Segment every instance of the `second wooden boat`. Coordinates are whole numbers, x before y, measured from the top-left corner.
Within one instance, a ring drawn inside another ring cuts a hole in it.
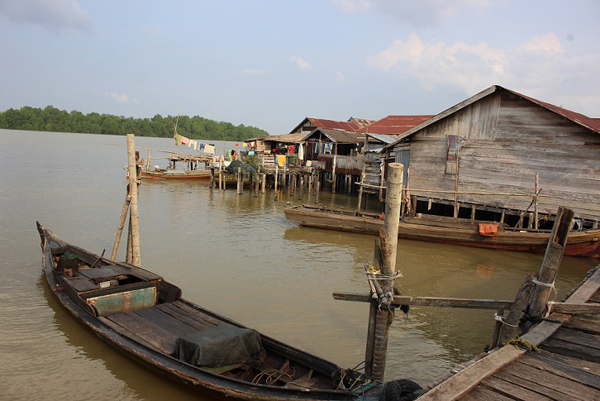
[[[487,248],[541,253],[545,252],[551,230],[514,229],[502,223],[430,215],[404,216],[399,225],[399,238]],[[378,214],[356,212],[303,205],[285,208],[284,213],[289,220],[297,221],[300,225],[317,228],[376,235],[383,226],[383,221]],[[600,229],[585,229],[578,231],[570,231],[564,255],[600,258]]]

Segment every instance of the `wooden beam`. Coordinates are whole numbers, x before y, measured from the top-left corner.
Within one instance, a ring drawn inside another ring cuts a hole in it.
[[[452,298],[442,297],[418,297],[394,295],[392,305],[396,306],[405,305],[419,306],[438,307],[481,309],[497,310],[499,307],[510,308],[514,301],[506,300],[482,299]],[[371,296],[367,294],[345,293],[333,293],[334,299],[338,300],[362,302],[370,302]]]
[[[551,314],[553,312],[567,314],[600,314],[600,304],[596,303],[562,303],[548,302],[548,308]]]

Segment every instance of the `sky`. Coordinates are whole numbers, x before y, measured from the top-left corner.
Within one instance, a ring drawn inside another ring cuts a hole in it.
[[[0,0],[0,111],[27,106],[44,108],[49,105],[68,111],[94,112],[139,118],[180,114],[257,127],[275,135],[288,133],[306,117],[345,121],[351,117],[378,120],[389,115],[435,115],[495,84],[591,117],[600,117],[600,1],[474,0],[178,0],[164,1],[142,0]]]

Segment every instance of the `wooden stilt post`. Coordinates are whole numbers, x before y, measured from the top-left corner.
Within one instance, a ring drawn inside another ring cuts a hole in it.
[[[285,195],[286,193],[287,181],[287,158],[286,156],[286,161],[283,167],[282,180],[282,194]]]
[[[278,185],[278,180],[279,170],[277,160],[275,163],[275,172],[274,187],[275,197],[278,198],[278,193],[277,189]]]
[[[359,190],[358,203],[357,211],[361,212],[360,211],[362,207],[363,187],[365,177],[366,165],[366,161],[363,160],[363,165],[361,173],[361,178],[359,186]]]
[[[331,191],[332,193],[336,193],[336,181],[337,176],[336,172],[337,156],[337,147],[336,149],[336,153],[334,154],[332,168],[332,184]]]
[[[539,173],[536,173],[535,178],[535,187],[534,204],[535,202],[534,209],[534,227],[537,231],[538,227],[538,205],[539,185]]]
[[[321,175],[319,171],[320,170],[317,170],[316,175],[316,179],[315,183],[316,187],[315,194],[315,203],[317,204],[319,203],[319,199],[321,182]]]
[[[213,188],[214,190],[215,184],[215,171],[214,167],[211,167],[210,184],[210,188]]]
[[[266,192],[266,173],[262,173],[262,186],[261,191],[264,195]]]
[[[300,180],[299,195],[298,200],[302,200],[303,199],[304,191],[304,176],[300,176],[299,179]]]
[[[221,155],[219,159],[219,190],[224,190],[225,188],[225,186],[223,182],[223,156]]]
[[[237,178],[237,194],[239,195],[243,194],[243,177],[242,168],[240,167],[238,167]]]
[[[254,182],[255,180],[254,189],[254,197],[258,197],[259,195],[260,177],[261,176],[257,173],[253,176],[255,177]]]
[[[533,281],[535,285],[532,292],[529,316],[534,319],[543,318],[547,310],[547,303],[554,287],[555,279],[563,257],[565,247],[567,242],[567,238],[574,215],[573,210],[563,207],[559,207],[556,218],[548,243],[544,259],[539,272]]]
[[[141,265],[140,249],[139,228],[138,196],[137,171],[135,156],[134,134],[127,134],[128,169],[129,175],[129,194],[131,195],[130,210],[131,245],[132,247],[131,264],[138,266]]]
[[[498,341],[500,345],[521,334],[520,323],[527,312],[530,319],[540,319],[545,316],[547,309],[547,302],[554,287],[554,283],[563,255],[571,222],[574,215],[573,211],[564,207],[560,207],[551,233],[542,265],[536,277],[529,275],[519,291],[506,319],[501,320],[503,324]]]
[[[391,305],[393,298],[393,287],[396,274],[396,262],[402,186],[403,176],[403,165],[398,163],[390,163],[389,168],[386,192],[385,217],[384,226],[380,233],[379,241],[376,247],[375,266],[380,259],[381,275],[375,275],[372,287],[378,288],[376,297],[371,296],[369,323],[365,361],[366,361],[365,370],[368,375],[379,381],[383,381],[385,368],[389,327],[393,318],[393,309]]]

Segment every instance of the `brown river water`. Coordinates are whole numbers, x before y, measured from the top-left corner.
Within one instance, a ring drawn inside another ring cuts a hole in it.
[[[0,130],[0,400],[114,400],[198,399],[195,395],[140,367],[98,339],[59,305],[42,279],[40,241],[35,225],[36,219],[62,239],[99,254],[104,250],[110,255],[125,195],[126,137]],[[143,182],[139,200],[142,266],[159,274],[182,288],[185,298],[285,342],[350,368],[364,360],[368,308],[366,304],[333,300],[332,292],[368,292],[363,266],[372,260],[374,237],[299,227],[285,218],[283,208],[300,200],[287,198],[277,201],[271,192],[256,198],[249,191],[237,196],[234,189],[223,192],[209,188],[208,183]],[[544,255],[487,250],[410,241],[399,241],[398,266],[404,277],[397,280],[397,288],[405,295],[512,299],[527,274],[538,270]],[[489,342],[494,323],[493,311],[414,307],[407,316],[398,311],[390,331],[386,379],[409,378],[425,386],[447,374],[450,369],[480,353]],[[560,298],[597,264],[596,260],[565,257],[558,276],[556,300]],[[323,191],[320,196],[321,203],[339,207],[354,207],[357,199]],[[136,145],[171,151],[173,140],[137,137]],[[119,260],[124,258],[122,243]]]

